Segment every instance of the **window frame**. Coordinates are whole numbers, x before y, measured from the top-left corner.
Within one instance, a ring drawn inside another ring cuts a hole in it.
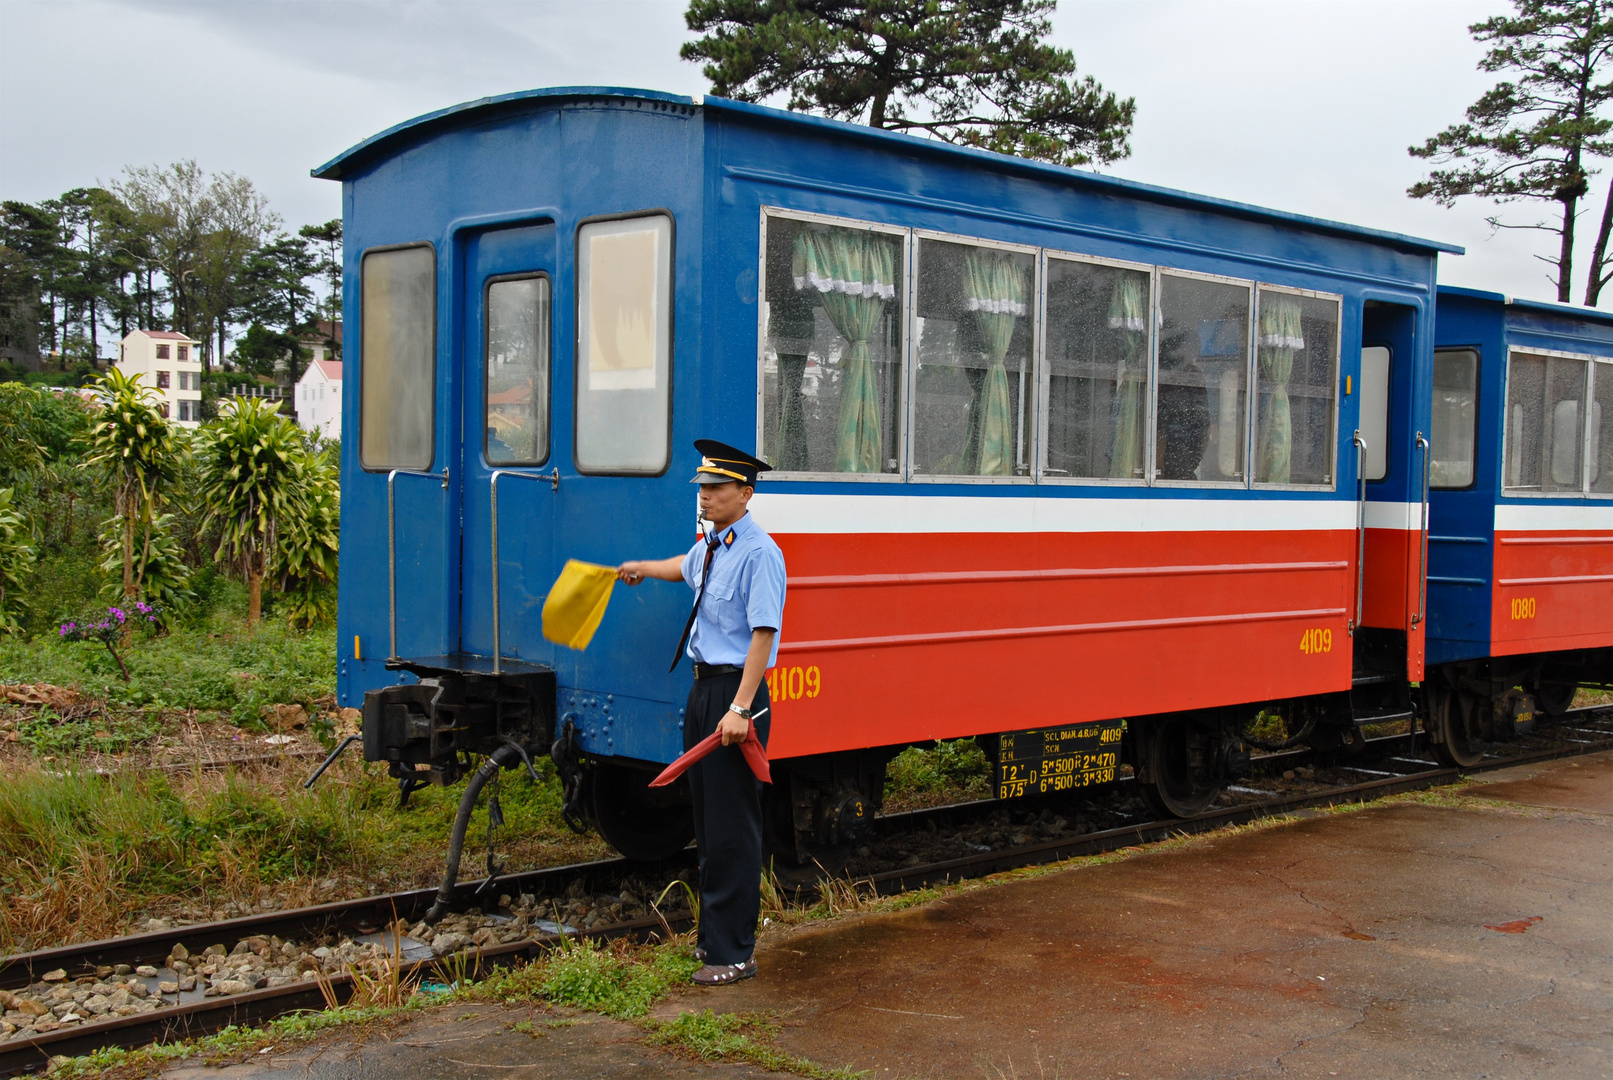
[[[1523,499],[1558,499],[1613,498],[1613,493],[1591,493],[1589,477],[1589,449],[1590,427],[1588,419],[1594,386],[1595,364],[1600,363],[1613,364],[1613,357],[1605,357],[1594,354],[1534,348],[1508,343],[1506,365],[1502,374],[1501,449],[1499,487],[1501,497]],[[1587,362],[1583,387],[1585,404],[1580,447],[1580,489],[1571,491],[1522,491],[1508,488],[1506,481],[1508,454],[1510,447],[1511,376],[1513,359],[1518,354],[1549,359],[1554,358]]]
[[[1251,490],[1252,471],[1250,464],[1253,423],[1251,400],[1253,389],[1258,281],[1158,265],[1156,298],[1154,313],[1156,338],[1163,327],[1163,281],[1169,276],[1247,287],[1249,296],[1246,318],[1245,393],[1242,432],[1242,478],[1237,481],[1174,480],[1159,477],[1155,453],[1157,448],[1158,378],[1159,349],[1154,350],[1150,372],[1151,387],[1149,427],[1149,479],[1151,487],[1232,490]],[[1302,490],[1322,490],[1308,487]]]
[[[1154,429],[1155,409],[1154,378],[1156,373],[1159,321],[1160,265],[1109,258],[1044,247],[1041,252],[1037,356],[1039,376],[1037,422],[1037,452],[1033,472],[1036,484],[1120,487],[1150,487],[1153,483],[1155,446]],[[1146,370],[1148,391],[1144,420],[1144,475],[1140,478],[1050,476],[1044,473],[1047,431],[1050,420],[1050,364],[1046,363],[1047,263],[1056,260],[1145,272],[1149,278],[1149,319]]]
[[[539,468],[548,463],[553,456],[553,376],[555,363],[554,334],[555,283],[549,271],[535,270],[488,276],[484,281],[482,290],[481,393],[481,462],[489,469]],[[492,285],[519,280],[542,280],[548,283],[548,302],[544,329],[547,337],[547,363],[545,401],[548,414],[544,419],[545,434],[543,458],[535,461],[494,463],[487,455],[489,427],[487,422],[491,381],[488,376],[488,355],[490,328],[489,302]],[[320,400],[323,400],[323,385],[320,385]]]
[[[571,456],[573,466],[580,475],[654,477],[665,475],[672,465],[675,376],[677,276],[677,218],[669,207],[654,207],[645,209],[587,216],[577,220],[573,229],[572,266],[573,295]],[[663,216],[668,222],[668,294],[666,303],[667,357],[667,384],[665,393],[666,437],[662,466],[655,470],[600,469],[585,467],[578,452],[580,424],[582,381],[577,376],[582,361],[581,344],[582,327],[581,304],[584,291],[581,275],[581,254],[582,232],[588,225]]]
[[[1470,491],[1476,489],[1479,476],[1481,441],[1481,424],[1483,405],[1483,382],[1484,360],[1483,349],[1477,344],[1436,346],[1434,350],[1435,358],[1442,352],[1460,353],[1469,352],[1474,356],[1474,375],[1473,477],[1469,484],[1459,487],[1430,484],[1430,491]],[[1428,453],[1432,454],[1432,419],[1430,419],[1430,444]],[[1505,408],[1502,409],[1503,433],[1505,428]],[[1432,391],[1432,367],[1430,373]]]
[[[913,228],[853,218],[787,209],[764,204],[760,208],[760,226],[757,262],[757,304],[755,449],[759,456],[765,447],[766,413],[766,356],[767,322],[766,292],[767,226],[769,217],[879,233],[900,238],[901,243],[899,296],[903,307],[903,317],[896,322],[901,339],[897,350],[899,367],[896,389],[897,403],[896,470],[888,473],[848,473],[821,471],[788,471],[776,469],[767,474],[769,481],[796,480],[862,483],[905,483],[909,475],[908,440],[908,370],[911,366],[909,355],[911,347],[907,310],[912,304]]]
[[[1584,497],[1590,499],[1613,500],[1613,491],[1599,492],[1591,490],[1590,466],[1590,426],[1588,422],[1591,405],[1596,400],[1594,396],[1597,382],[1598,364],[1606,377],[1613,379],[1613,356],[1589,356],[1590,363],[1587,388],[1586,433],[1582,453],[1584,468]],[[1610,437],[1613,433],[1603,432],[1604,440]],[[1604,423],[1608,423],[1610,418],[1604,417]]]
[[[909,296],[906,327],[904,387],[906,401],[903,416],[905,468],[898,471],[908,482],[927,484],[984,484],[1018,486],[1035,484],[1040,450],[1036,402],[1033,396],[1031,415],[1025,423],[1030,427],[1027,459],[1032,466],[1025,476],[979,476],[947,474],[921,474],[914,471],[914,433],[917,406],[918,348],[917,298],[920,240],[928,240],[1028,254],[1032,257],[1033,287],[1030,294],[1039,305],[1042,289],[1042,247],[941,231],[914,228],[908,259],[907,279]],[[1042,348],[1040,312],[1030,325],[1031,341],[1030,354],[1032,393],[1037,393]]]
[[[1342,356],[1342,340],[1344,328],[1344,298],[1342,294],[1257,282],[1251,328],[1251,373],[1249,378],[1248,437],[1245,468],[1252,489],[1267,491],[1337,492],[1339,483],[1339,462]],[[1269,291],[1273,293],[1334,301],[1338,314],[1332,348],[1332,429],[1330,441],[1328,470],[1330,482],[1326,484],[1306,484],[1263,482],[1254,479],[1254,471],[1250,466],[1255,448],[1257,403],[1256,399],[1258,370],[1258,329],[1260,293]],[[1393,411],[1391,406],[1390,417],[1392,423]]]
[[[358,377],[356,381],[357,455],[361,471],[373,473],[389,473],[393,470],[431,472],[437,463],[438,443],[436,427],[438,422],[437,407],[439,368],[438,344],[439,330],[439,294],[441,287],[439,254],[435,244],[427,239],[396,244],[378,245],[364,249],[358,257],[359,268],[357,298],[359,308],[356,328],[359,336],[358,361]],[[430,325],[431,329],[430,408],[431,458],[424,466],[373,466],[364,461],[364,391],[367,372],[364,355],[365,343],[363,320],[365,316],[364,285],[364,264],[370,255],[424,247],[432,254],[432,277]]]

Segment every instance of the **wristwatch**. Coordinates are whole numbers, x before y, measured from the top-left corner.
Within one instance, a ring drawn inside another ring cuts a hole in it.
[[[730,703],[729,711],[734,713],[747,720],[752,719],[752,708],[740,706],[736,703]]]

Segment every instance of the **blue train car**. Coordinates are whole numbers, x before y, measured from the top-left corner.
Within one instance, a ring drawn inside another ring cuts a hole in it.
[[[559,649],[541,638],[539,609],[565,558],[608,563],[685,551],[696,533],[691,440],[704,435],[754,450],[775,465],[751,506],[789,560],[786,624],[772,686],[775,825],[785,846],[842,840],[879,804],[885,762],[906,744],[970,736],[990,740],[1073,725],[1125,738],[1142,789],[1167,812],[1195,814],[1246,764],[1239,726],[1264,709],[1347,743],[1361,722],[1411,715],[1406,685],[1423,670],[1422,519],[1436,259],[1447,246],[739,103],[627,90],[570,87],[493,97],[415,119],[373,137],[315,171],[343,184],[348,324],[338,688],[343,703],[363,702],[366,757],[390,761],[404,791],[549,750],[568,779],[568,804],[627,854],[663,854],[688,838],[687,814],[644,781],[679,751],[687,674],[665,672],[691,596],[668,586],[619,591],[589,651]],[[1117,763],[1097,754],[1083,767],[1036,762],[1029,780],[1002,767],[1002,796],[1113,780]]]
[[[1485,740],[1510,737],[1531,723],[1535,708],[1561,716],[1579,686],[1613,684],[1613,428],[1603,429],[1613,422],[1613,315],[1601,311],[1507,298],[1498,294],[1442,285],[1438,294],[1431,428],[1433,443],[1428,550],[1428,724],[1438,747],[1452,763],[1472,764]]]

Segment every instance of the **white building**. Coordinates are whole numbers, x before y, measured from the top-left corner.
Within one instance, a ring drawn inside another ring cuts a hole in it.
[[[159,410],[180,426],[195,427],[200,423],[201,375],[200,342],[177,332],[134,330],[122,340],[116,368],[125,375],[156,391]]]
[[[307,431],[320,433],[323,437],[339,440],[342,434],[342,361],[318,359],[310,362],[296,386],[294,402],[298,423]]]

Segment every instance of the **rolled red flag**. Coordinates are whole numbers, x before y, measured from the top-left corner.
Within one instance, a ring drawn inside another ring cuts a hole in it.
[[[660,787],[669,784],[685,772],[691,765],[712,753],[721,743],[721,734],[719,730],[706,737],[671,763],[649,786]],[[740,744],[740,749],[753,774],[763,783],[771,783],[770,770],[764,747],[757,739],[755,724],[751,723],[746,739]]]

